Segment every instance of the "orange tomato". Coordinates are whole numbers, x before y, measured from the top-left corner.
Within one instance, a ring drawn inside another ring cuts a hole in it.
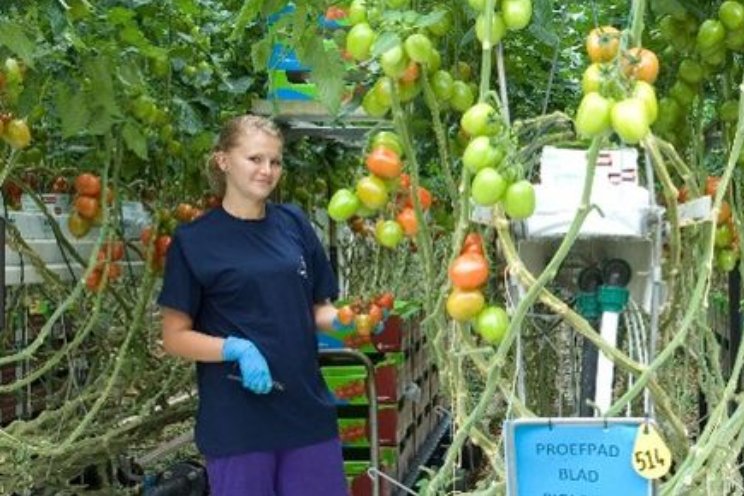
[[[418,222],[416,218],[415,211],[410,207],[406,207],[396,216],[396,220],[403,228],[404,232],[406,236],[412,237],[416,235],[418,231]]]
[[[725,200],[723,200],[718,214],[717,223],[719,225],[727,222],[732,219],[732,212],[730,204]]]
[[[188,222],[192,219],[194,211],[194,207],[188,203],[181,203],[176,207],[174,215],[176,219],[180,222]]]
[[[89,290],[93,292],[97,292],[103,289],[102,280],[102,273],[100,269],[94,269],[87,277],[85,281],[86,286]]]
[[[461,322],[467,321],[477,316],[485,305],[485,299],[481,291],[477,290],[463,290],[456,288],[450,294],[446,303],[446,309],[449,315],[454,319]]]
[[[449,276],[452,283],[455,287],[464,290],[471,290],[476,289],[484,285],[487,281],[489,272],[488,263],[484,256],[472,253],[466,253],[457,257],[452,263],[449,269]]]
[[[715,196],[721,179],[719,176],[708,176],[706,179],[705,194],[711,196]]]
[[[659,61],[655,53],[647,49],[639,47],[629,49],[624,55],[622,62],[623,72],[631,79],[647,81],[650,85],[654,83],[658,76],[659,70]]]
[[[401,175],[403,165],[398,155],[393,151],[384,147],[378,146],[368,155],[365,162],[368,169],[372,174],[384,179],[394,179]]]
[[[587,53],[592,62],[608,62],[615,58],[619,49],[620,41],[620,31],[612,26],[602,26],[591,30],[586,40],[586,47]]]
[[[410,83],[414,82],[418,79],[420,75],[420,71],[419,66],[416,62],[411,61],[403,73],[403,75],[398,80],[405,83]]]
[[[354,310],[348,304],[338,309],[337,317],[339,322],[344,325],[351,325],[354,320],[355,316]]]
[[[165,235],[161,235],[156,239],[155,246],[155,250],[158,257],[163,257],[165,256],[172,241],[171,236]]]
[[[418,191],[418,195],[419,201],[423,210],[426,210],[430,208],[433,200],[431,193],[423,186],[419,186]],[[409,194],[409,196],[406,199],[404,206],[407,207],[413,208],[413,202]]]
[[[482,238],[480,234],[476,232],[471,232],[464,239],[462,248],[461,253],[474,253],[478,254],[483,255],[483,242]]]

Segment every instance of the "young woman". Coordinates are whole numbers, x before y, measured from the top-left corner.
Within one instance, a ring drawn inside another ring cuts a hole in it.
[[[296,206],[270,203],[268,199],[282,175],[282,136],[272,121],[249,115],[230,120],[220,134],[209,163],[211,181],[222,198],[222,205],[177,230],[168,252],[162,291],[158,301],[162,308],[164,346],[167,353],[196,361],[199,399],[195,436],[198,447],[206,458],[212,496],[347,496],[334,402],[318,368],[316,330],[331,330],[337,311],[330,302],[337,297],[338,288],[327,257],[310,223]]]

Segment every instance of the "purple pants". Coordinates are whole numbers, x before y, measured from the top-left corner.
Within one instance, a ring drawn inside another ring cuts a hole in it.
[[[207,459],[207,469],[211,496],[348,496],[348,491],[343,466],[341,445],[338,437],[331,440],[305,447],[268,452],[255,452],[232,456]]]

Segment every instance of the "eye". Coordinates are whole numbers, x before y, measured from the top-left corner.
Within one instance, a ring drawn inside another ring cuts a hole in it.
[[[259,163],[262,161],[262,157],[259,155],[250,155],[249,157],[248,155],[248,160],[255,163]]]
[[[278,159],[275,159],[271,161],[271,165],[274,167],[278,168],[282,167],[282,161]]]

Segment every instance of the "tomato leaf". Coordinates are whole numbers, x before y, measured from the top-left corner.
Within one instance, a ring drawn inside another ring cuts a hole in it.
[[[396,32],[386,31],[379,34],[372,47],[372,56],[376,57],[380,55],[390,49],[401,43],[401,39]]]
[[[62,137],[67,138],[75,135],[86,128],[90,118],[90,114],[86,105],[86,97],[84,92],[79,91],[73,92],[66,86],[60,85],[55,96],[55,101],[57,112],[60,117],[61,123]]]
[[[115,99],[115,93],[111,76],[111,67],[115,67],[117,63],[106,57],[100,56],[96,58],[88,61],[85,65],[85,72],[90,79],[90,87],[94,89],[88,93],[89,104],[92,106],[100,106],[110,118],[122,116]]]
[[[447,11],[443,10],[437,10],[432,12],[425,15],[419,15],[415,23],[415,27],[427,27],[435,24],[441,21],[447,15]]]
[[[4,45],[22,59],[29,67],[33,68],[33,54],[35,47],[34,42],[30,40],[21,27],[17,24],[8,21],[0,20],[0,45]]]
[[[127,121],[122,130],[122,136],[127,147],[140,158],[147,159],[147,139],[140,131],[138,126],[131,121]]]
[[[256,17],[261,11],[264,1],[265,0],[245,0],[235,21],[234,29],[228,39],[230,40],[234,40],[240,37],[244,32],[247,26],[254,21]]]
[[[311,67],[310,79],[317,87],[319,100],[333,115],[337,114],[340,107],[341,99],[345,83],[344,79],[345,73],[345,68],[337,46],[333,42],[327,43],[319,36],[310,34],[302,45],[302,50],[298,49],[298,55],[303,62]]]
[[[533,7],[533,19],[528,28],[530,33],[543,43],[550,46],[554,46],[558,45],[560,40],[556,32],[553,16],[553,0],[535,0]]]
[[[267,37],[251,45],[251,57],[254,68],[264,68],[268,66],[268,63],[271,52],[271,41]]]

